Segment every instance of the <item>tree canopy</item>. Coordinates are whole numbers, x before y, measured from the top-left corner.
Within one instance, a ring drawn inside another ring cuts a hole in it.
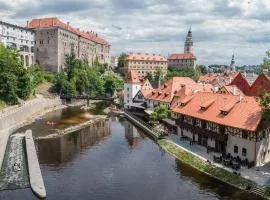
[[[61,94],[75,95],[78,94],[80,95],[85,94],[93,96],[102,96],[106,94],[112,95],[116,89],[120,89],[123,88],[123,80],[119,77],[111,73],[105,74],[107,66],[96,62],[93,66],[89,66],[88,62],[83,60],[76,59],[74,52],[72,52],[68,55],[66,55],[66,66],[65,70],[57,74],[55,81],[54,87],[55,91]]]
[[[150,120],[155,121],[170,117],[171,116],[171,112],[169,108],[164,105],[161,105],[155,108],[153,113],[151,113],[150,118]]]

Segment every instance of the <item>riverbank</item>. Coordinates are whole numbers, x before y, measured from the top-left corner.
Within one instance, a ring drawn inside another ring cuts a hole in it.
[[[230,172],[211,163],[207,162],[207,160],[188,151],[176,144],[172,141],[167,139],[162,139],[157,141],[158,144],[168,153],[182,162],[208,175],[218,180],[226,183],[237,188],[254,194],[267,199],[270,199],[270,190],[267,188],[263,188],[259,186],[254,182],[244,178],[239,175]]]
[[[85,101],[76,101],[70,104],[63,104],[59,97],[53,98],[45,98],[41,95],[38,95],[37,98],[27,101],[20,105],[13,106],[5,110],[0,113],[0,171],[2,166],[2,165],[8,140],[10,135],[15,131],[20,128],[30,124],[35,121],[38,117],[40,117],[50,112],[69,107],[78,106],[85,104]],[[97,101],[91,101],[91,103],[95,103]]]
[[[44,136],[41,136],[36,138],[37,140],[53,138],[68,134],[73,132],[78,131],[91,125],[92,124],[108,119],[106,115],[96,115],[91,119],[85,122],[66,128],[62,130],[56,130],[56,132],[52,134]]]

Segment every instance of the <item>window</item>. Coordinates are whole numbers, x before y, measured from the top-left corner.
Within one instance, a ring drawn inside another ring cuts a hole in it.
[[[247,148],[242,148],[242,156],[246,157],[247,150],[245,149]]]
[[[234,153],[238,154],[238,146],[234,146]]]
[[[129,91],[129,88],[127,88],[127,91]]]
[[[244,139],[248,138],[248,133],[245,131],[243,131],[242,134],[242,138],[244,138]]]

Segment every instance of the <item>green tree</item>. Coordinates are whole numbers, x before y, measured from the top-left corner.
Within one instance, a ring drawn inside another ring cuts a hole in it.
[[[265,56],[263,62],[260,66],[261,70],[261,72],[266,71],[267,71],[267,74],[269,77],[270,73],[270,51],[266,51]]]
[[[265,91],[263,88],[260,92],[260,93],[257,98],[257,101],[259,101],[260,105],[262,108],[262,119],[265,121],[269,122],[270,120],[270,93]]]
[[[153,113],[151,113],[150,118],[150,120],[154,121],[159,120],[170,117],[171,116],[171,112],[169,108],[168,107],[164,105],[161,105],[155,108]]]
[[[153,73],[147,72],[146,77],[150,82],[154,80],[154,78],[152,74]]]
[[[70,81],[72,78],[74,74],[74,70],[76,63],[77,62],[75,53],[73,49],[72,49],[70,54],[67,54],[65,60],[65,64],[66,68],[65,68],[67,75],[68,80]]]
[[[203,65],[199,65],[197,66],[200,70],[201,74],[205,75],[206,73],[207,75],[207,67]]]
[[[14,104],[18,103],[18,98],[25,99],[27,99],[31,93],[33,88],[32,87],[31,80],[28,72],[23,66],[21,61],[17,50],[12,48],[7,48],[2,44],[0,42],[0,100],[4,101],[8,104]]]
[[[118,68],[124,68],[124,65],[125,59],[129,56],[125,53],[121,53],[118,59]]]

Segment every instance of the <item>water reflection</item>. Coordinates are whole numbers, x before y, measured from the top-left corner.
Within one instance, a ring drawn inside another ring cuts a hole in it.
[[[206,175],[199,171],[181,162],[177,159],[175,159],[175,170],[179,173],[180,177],[185,179],[185,181],[189,182],[196,183],[199,188],[203,191],[209,193],[213,193],[213,192],[217,194],[223,199],[227,199],[248,200],[263,200],[263,199],[253,195],[247,193],[237,189],[229,185],[215,179]]]
[[[91,109],[87,111],[83,111],[80,106],[78,107],[70,107],[63,109],[57,110],[49,113],[37,119],[32,123],[16,131],[17,132],[23,132],[27,130],[28,129],[32,129],[34,137],[35,136],[36,137],[48,135],[53,133],[58,129],[63,129],[76,124],[82,123],[89,120],[93,118],[94,115],[99,115],[104,114],[103,110],[110,105],[109,104],[109,103],[104,102],[100,102],[95,104],[94,104],[92,108]]]
[[[93,124],[88,127],[76,132],[75,132],[55,138],[51,138],[41,139],[37,140],[37,144],[39,155],[39,160],[41,164],[58,164],[72,160],[75,154],[84,150],[99,143],[107,138],[111,134],[111,130],[110,119],[105,119],[107,120],[96,122],[98,123]]]

